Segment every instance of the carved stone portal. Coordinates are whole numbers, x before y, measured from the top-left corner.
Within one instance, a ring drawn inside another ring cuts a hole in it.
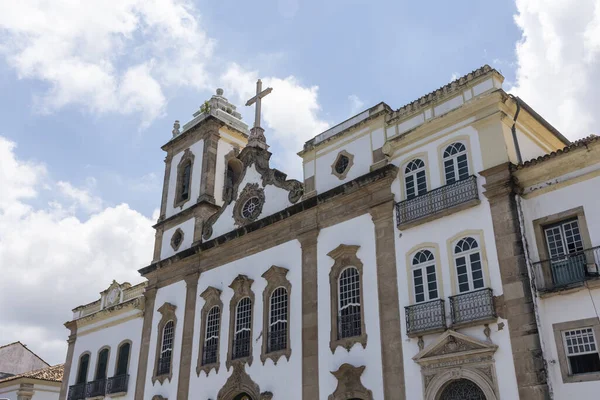
[[[343,363],[336,372],[331,372],[337,379],[338,383],[335,392],[328,397],[328,400],[340,400],[353,399],[372,400],[373,396],[371,391],[364,387],[360,379],[363,372],[365,370],[365,366],[356,367],[352,365],[345,363]]]
[[[233,371],[223,387],[222,387],[217,396],[217,400],[233,400],[241,393],[246,393],[251,399],[256,400],[260,399],[260,391],[259,387],[250,377],[246,372],[244,363],[232,361]]]
[[[485,395],[487,400],[497,400],[498,387],[494,360],[493,356],[498,347],[490,341],[482,341],[451,330],[448,330],[416,355],[413,360],[421,366],[424,392],[424,399],[429,400],[438,399],[440,394],[451,382],[465,379],[477,385]]]

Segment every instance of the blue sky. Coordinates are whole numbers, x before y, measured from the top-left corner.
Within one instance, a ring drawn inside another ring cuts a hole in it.
[[[600,0],[578,0],[576,8],[563,0],[437,1],[332,1],[275,0],[256,2],[169,0],[86,0],[85,7],[68,0],[26,0],[15,2],[0,0],[0,255],[0,303],[13,306],[0,308],[0,344],[20,339],[52,363],[64,361],[66,332],[62,325],[75,305],[95,300],[112,280],[138,282],[137,269],[150,262],[154,235],[151,227],[159,204],[164,168],[162,146],[170,137],[174,119],[185,123],[217,87],[223,87],[229,100],[236,104],[250,125],[253,111],[243,106],[259,76],[275,90],[264,101],[264,125],[276,167],[300,179],[300,159],[295,155],[304,141],[359,111],[383,100],[395,109],[487,63],[505,75],[504,87],[524,99],[572,140],[597,131],[600,71]]]

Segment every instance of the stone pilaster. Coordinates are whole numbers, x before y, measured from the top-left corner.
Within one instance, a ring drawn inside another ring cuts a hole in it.
[[[218,124],[214,124],[214,126],[209,127],[209,131],[206,135],[204,140],[201,177],[200,194],[198,200],[198,202],[206,201],[210,203],[215,203],[215,182],[216,172],[217,152],[218,142],[220,138],[218,130],[219,126]]]
[[[166,212],[169,184],[171,168],[172,160],[172,155],[170,151],[164,161],[165,163],[165,172],[163,182],[163,188],[161,204],[161,209],[160,213],[159,220],[166,218]]]
[[[527,268],[514,192],[509,163],[505,163],[480,172],[486,179],[484,194],[489,200],[503,290],[503,302],[498,313],[507,319],[520,399],[535,400],[549,399],[549,394],[543,357],[535,315],[533,297]]]
[[[34,395],[35,391],[34,390],[34,385],[30,383],[22,383],[20,386],[19,390],[17,392],[17,400],[31,400]]]
[[[187,400],[188,398],[191,369],[192,354],[195,312],[196,306],[198,281],[199,277],[199,273],[194,273],[185,277],[186,285],[186,300],[185,304],[183,328],[179,373],[177,395],[177,400]]]
[[[404,376],[403,355],[401,331],[395,247],[394,230],[393,199],[370,209],[370,213],[374,224],[376,245],[377,278],[378,288],[379,310],[382,362],[384,398],[388,400],[396,399],[401,400],[406,399]]]
[[[157,288],[146,288],[144,295],[145,299],[144,316],[140,349],[139,359],[136,382],[135,393],[134,400],[144,400],[144,394],[146,379],[148,368],[148,362],[149,348],[152,329],[152,323],[154,311],[155,299],[157,291]]]
[[[318,296],[317,273],[317,239],[319,231],[315,229],[297,236],[302,248],[302,399],[309,400],[319,399],[319,370],[318,327]]]
[[[162,242],[164,231],[164,226],[160,226],[156,227],[155,236],[155,242],[153,254],[153,258],[152,262],[156,262],[160,260],[161,249],[162,247]]]
[[[76,322],[70,321],[64,325],[70,330],[70,334],[67,341],[68,345],[67,354],[64,366],[63,379],[61,384],[61,388],[59,396],[59,400],[65,400],[67,396],[69,387],[69,379],[72,367],[72,366],[77,329]]]

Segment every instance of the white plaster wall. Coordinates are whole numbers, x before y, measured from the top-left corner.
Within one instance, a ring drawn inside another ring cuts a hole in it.
[[[177,399],[177,387],[179,376],[179,370],[184,319],[186,292],[186,284],[183,280],[161,288],[157,292],[153,311],[152,330],[149,346],[148,361],[146,377],[145,397],[150,398],[155,395],[161,395],[166,398]],[[158,310],[166,301],[177,307],[175,313],[177,321],[175,329],[174,342],[172,356],[172,379],[164,381],[162,385],[157,381],[153,386],[152,381],[156,357],[157,340],[162,340],[159,337],[157,326],[162,317]]]
[[[184,222],[165,231],[163,234],[161,246],[161,259],[167,258],[175,254],[188,248],[192,245],[194,236],[195,224],[195,219],[192,215],[192,217]],[[176,252],[171,245],[171,240],[173,235],[177,229],[181,229],[184,232],[183,241]]]
[[[288,198],[289,192],[273,185],[262,186],[262,177],[256,170],[254,163],[247,169],[244,177],[238,189],[238,196],[241,194],[245,186],[249,183],[258,183],[260,187],[264,187],[265,201],[261,213],[256,220],[258,220],[278,212],[292,205]],[[213,234],[210,238],[215,238],[237,228],[233,216],[233,212],[237,199],[230,203],[213,226]]]
[[[567,293],[546,298],[538,299],[540,324],[545,358],[548,364],[549,379],[556,399],[563,399],[585,397],[600,390],[600,381],[563,384],[557,353],[557,345],[554,337],[553,324],[597,317],[597,309],[600,304],[600,289],[588,290],[584,289],[574,293]],[[597,199],[600,195],[600,176],[541,194],[537,196],[522,200],[522,205],[526,236],[531,262],[539,261],[539,251],[537,247],[533,227],[533,221],[537,219],[582,206],[584,211],[592,246],[600,246],[600,212]]]
[[[20,387],[19,383],[14,385],[9,386],[1,388],[0,389],[0,399],[7,398],[5,399],[12,400],[18,400],[17,397],[17,391],[18,391]]]
[[[131,341],[130,356],[128,371],[129,376],[128,393],[121,399],[133,399],[134,397],[140,347],[143,318],[138,309],[139,317],[109,327],[85,334],[85,331],[79,332],[75,344],[71,372],[68,378],[69,386],[74,385],[77,377],[80,356],[86,352],[90,352],[90,361],[88,372],[87,381],[93,381],[98,357],[98,352],[103,346],[110,346],[109,361],[107,371],[107,377],[113,377],[115,372],[118,349],[119,344],[126,340]],[[112,318],[97,324],[109,323],[122,318]]]
[[[214,196],[216,204],[220,206],[223,204],[223,189],[227,167],[225,160],[225,156],[233,149],[233,145],[223,140],[219,140],[217,148],[215,180],[215,192]],[[221,133],[222,137],[224,134],[222,131]]]
[[[34,383],[34,389],[35,391],[33,397],[32,395],[32,400],[57,400],[59,396],[60,392],[60,386],[40,385]]]
[[[485,246],[485,258],[489,273],[489,282],[495,296],[503,293],[497,257],[494,234],[489,204],[483,194],[484,177],[478,177],[478,182],[481,204],[463,211],[401,231],[395,228],[396,239],[395,246],[398,271],[398,283],[403,343],[403,353],[407,398],[416,400],[423,399],[423,385],[420,368],[412,359],[419,351],[417,338],[407,338],[406,331],[405,306],[411,304],[413,294],[408,279],[406,256],[417,246],[424,243],[436,243],[439,249],[439,262],[442,277],[438,277],[438,288],[443,289],[439,296],[446,299],[446,312],[447,322],[451,321],[448,297],[454,294],[452,286],[451,269],[455,267],[448,250],[447,241],[463,231],[480,231],[482,236],[478,237],[479,244]],[[397,200],[404,199],[403,166],[417,154],[425,152],[427,155],[431,190],[443,185],[441,173],[441,158],[438,152],[438,147],[452,138],[468,136],[471,153],[470,174],[483,170],[478,134],[476,130],[469,126],[464,126],[449,135],[425,144],[415,144],[409,152],[393,160],[394,164],[402,167],[391,188]],[[517,387],[507,320],[497,319],[506,326],[500,331],[497,324],[490,324],[492,342],[500,346],[494,356],[501,399],[518,399]],[[459,332],[480,340],[486,340],[482,326],[458,329]],[[433,343],[440,334],[424,336],[425,347]]]
[[[190,386],[190,398],[205,399],[216,399],[218,392],[224,385],[232,370],[227,371],[226,366],[229,338],[230,301],[234,292],[229,286],[238,274],[246,275],[254,281],[251,287],[255,295],[255,301],[253,307],[253,362],[251,366],[246,366],[246,371],[259,386],[261,391],[272,391],[275,399],[280,398],[301,399],[302,347],[301,329],[302,321],[301,248],[299,242],[295,240],[202,273],[199,280],[198,294],[202,293],[207,287],[212,286],[222,290],[221,298],[223,305],[221,320],[220,368],[217,374],[213,369],[208,377],[203,372],[197,377],[196,370],[201,336],[200,327],[201,322],[200,317],[204,301],[199,295],[196,307]],[[263,365],[260,359],[262,346],[263,310],[263,292],[267,282],[261,275],[273,265],[289,269],[287,277],[291,284],[290,303],[290,334],[291,356],[289,362],[283,356],[275,366],[269,358]]]
[[[318,193],[322,193],[326,191],[365,174],[369,173],[372,162],[371,140],[369,134],[354,139],[358,134],[350,137],[348,141],[343,146],[330,151],[322,155],[317,154],[316,167],[315,186]],[[343,149],[354,156],[353,163],[344,180],[340,180],[336,175],[332,174],[332,165],[336,160],[338,155]]]
[[[320,398],[324,400],[335,391],[337,380],[330,372],[335,371],[344,363],[366,367],[361,379],[364,386],[372,391],[374,399],[383,400],[383,388],[378,291],[374,228],[370,215],[366,214],[361,216],[321,230],[318,239],[317,251],[318,273],[318,314],[319,332],[318,336],[319,352],[319,374]],[[366,349],[359,344],[355,344],[349,352],[339,346],[332,355],[329,345],[330,341],[331,317],[330,290],[329,274],[334,262],[327,254],[341,244],[361,246],[356,256],[363,262],[363,293],[365,326],[368,339]]]
[[[520,130],[516,128],[517,138],[521,155],[523,161],[527,161],[547,154],[547,152],[537,143],[536,143],[528,136]]]
[[[190,150],[194,155],[194,161],[192,169],[190,199],[181,207],[173,208],[177,178],[177,167],[185,151],[183,151],[174,155],[171,164],[169,179],[169,185],[167,198],[166,213],[167,218],[195,204],[199,195],[202,170],[202,161],[204,140],[200,140],[190,146]]]

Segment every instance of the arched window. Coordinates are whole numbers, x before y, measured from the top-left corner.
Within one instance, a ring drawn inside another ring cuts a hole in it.
[[[458,288],[459,293],[461,293],[484,288],[484,281],[481,254],[480,247],[477,241],[471,237],[466,237],[459,240],[454,247],[454,258],[456,269]]]
[[[165,325],[163,329],[162,342],[159,361],[158,368],[158,375],[169,374],[171,370],[172,352],[173,348],[174,330],[174,322],[170,319]]]
[[[235,185],[239,179],[243,168],[242,164],[240,160],[234,157],[235,158],[230,158],[227,162],[227,166],[224,185],[223,196],[223,201],[227,202],[232,199],[233,193],[233,189]]]
[[[131,347],[131,343],[127,342],[121,345],[118,350],[116,367],[115,376],[120,376],[127,375],[128,369],[129,358]]]
[[[252,300],[248,297],[243,297],[238,303],[236,309],[236,317],[234,334],[233,353],[232,359],[235,359],[250,356],[251,327],[252,319]]]
[[[427,185],[426,178],[425,163],[420,159],[414,159],[408,163],[404,171],[405,175],[405,182],[406,198],[410,199],[423,194],[427,193]]]
[[[173,207],[182,207],[191,197],[191,186],[193,169],[194,159],[195,157],[188,147],[183,153],[176,169],[176,183],[174,201]]]
[[[181,188],[179,196],[179,201],[183,201],[189,199],[190,191],[190,187],[191,169],[192,165],[191,162],[187,162],[184,166],[182,171],[181,182]]]
[[[83,384],[87,382],[87,377],[89,365],[90,357],[90,355],[86,353],[80,357],[79,362],[76,384]]]
[[[109,354],[109,349],[104,347],[99,353],[96,367],[95,380],[101,380],[106,379],[107,375],[107,370]]]
[[[418,303],[433,300],[438,298],[438,287],[436,273],[435,259],[433,253],[428,250],[420,250],[413,256],[412,263],[412,272],[414,288],[414,298],[416,303]]]
[[[207,315],[205,338],[202,364],[205,365],[216,363],[218,360],[219,335],[220,329],[220,317],[221,315],[219,306],[213,306]]]
[[[361,336],[361,322],[360,285],[360,278],[358,269],[354,267],[348,267],[343,270],[339,278],[339,304],[338,325],[339,339],[357,336]]]
[[[460,142],[455,142],[446,147],[443,154],[444,169],[445,183],[450,184],[469,177],[469,169],[467,151],[466,146]]]
[[[277,351],[286,349],[287,347],[288,301],[288,293],[285,287],[280,287],[274,290],[270,298],[270,309],[268,347],[269,352]]]

